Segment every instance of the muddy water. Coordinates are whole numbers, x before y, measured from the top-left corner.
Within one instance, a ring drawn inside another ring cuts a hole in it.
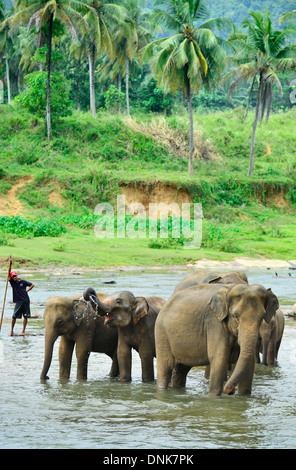
[[[41,319],[30,319],[27,331],[32,335],[24,337],[8,337],[13,306],[9,287],[6,309],[0,337],[0,449],[8,449],[61,449],[189,449],[296,448],[296,320],[286,317],[285,331],[277,366],[271,367],[256,365],[252,397],[224,396],[213,398],[207,396],[208,385],[202,367],[190,370],[185,390],[157,392],[155,384],[142,384],[139,359],[137,353],[133,354],[133,381],[129,384],[122,384],[108,377],[111,361],[106,355],[92,354],[89,363],[88,382],[80,382],[75,379],[75,357],[73,362],[71,379],[65,383],[58,380],[58,341],[55,347],[53,361],[49,374],[51,379],[45,384],[39,381],[44,351],[43,323]],[[23,277],[32,280],[36,287],[31,293],[32,312],[42,316],[45,300],[52,294],[67,295],[83,291],[85,287],[92,286],[102,292],[112,292],[127,289],[138,295],[158,295],[168,299],[177,283],[186,274],[179,272],[148,272],[84,273],[67,275],[63,273],[47,274],[26,273]],[[271,288],[278,295],[281,305],[288,308],[296,302],[296,273],[290,277],[287,272],[280,272],[278,277],[271,270],[248,274],[250,283],[258,283]],[[15,332],[21,332],[21,321],[17,320]],[[115,284],[103,284],[101,280],[117,282]],[[3,278],[0,287],[2,293],[5,283]]]

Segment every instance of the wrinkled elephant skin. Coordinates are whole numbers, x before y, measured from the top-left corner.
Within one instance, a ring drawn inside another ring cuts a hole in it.
[[[45,350],[43,367],[40,378],[44,380],[48,379],[47,374],[51,364],[54,345],[58,337],[61,335],[59,349],[59,375],[60,379],[69,379],[74,346],[76,346],[77,368],[77,379],[87,379],[87,369],[90,352],[95,352],[104,353],[112,359],[112,364],[110,372],[110,377],[117,377],[119,372],[118,368],[117,353],[118,334],[116,330],[108,330],[104,327],[104,323],[103,319],[98,317],[89,304],[82,299],[80,294],[70,297],[66,297],[52,296],[47,300],[43,318],[45,325]],[[98,295],[102,300],[108,295],[98,293]]]
[[[218,283],[219,284],[248,284],[248,280],[246,274],[241,271],[237,271],[222,273],[216,272],[209,270],[205,269],[201,269],[192,274],[187,276],[179,282],[175,288],[174,293],[187,288],[202,284]]]
[[[155,323],[158,313],[166,301],[158,297],[135,297],[130,291],[122,291],[109,296],[101,302],[95,294],[94,288],[87,288],[83,295],[85,300],[89,301],[96,312],[100,315],[105,316],[105,324],[108,329],[118,328],[118,344],[117,353],[119,365],[120,376],[120,380],[126,382],[131,381],[132,355],[132,349],[135,349],[139,354],[141,360],[142,374],[142,381],[154,381],[154,367],[153,362],[155,355],[155,344],[154,331]]]
[[[209,393],[213,395],[220,395],[223,390],[223,385],[226,375],[228,364],[237,362],[234,369],[224,388],[224,393],[233,394],[237,385],[239,394],[250,395],[255,364],[255,349],[258,337],[258,330],[264,318],[268,324],[278,307],[278,300],[271,290],[257,285],[239,284],[231,285],[213,284],[204,284],[178,291],[168,300],[160,312],[156,321],[155,332],[157,367],[157,388],[166,389],[171,379],[173,387],[185,387],[187,373],[192,367],[210,365],[209,388]],[[239,344],[239,356],[237,349]]]
[[[285,320],[283,312],[279,308],[276,313],[268,324],[263,320],[259,330],[259,336],[257,345],[256,356],[256,362],[261,363],[260,357],[260,353],[262,353],[262,363],[267,366],[270,365],[274,365],[278,357],[278,354],[282,339],[285,324]]]

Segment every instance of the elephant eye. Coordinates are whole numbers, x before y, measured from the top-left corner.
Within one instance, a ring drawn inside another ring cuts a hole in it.
[[[119,304],[121,303],[121,299],[116,299],[116,303]]]

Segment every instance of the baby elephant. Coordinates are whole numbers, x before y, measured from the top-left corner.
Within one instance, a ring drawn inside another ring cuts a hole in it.
[[[154,371],[155,343],[154,332],[155,322],[158,314],[165,302],[166,301],[158,297],[135,297],[130,291],[124,291],[110,295],[102,301],[99,300],[94,289],[88,288],[83,295],[84,299],[90,302],[95,311],[101,316],[105,316],[105,325],[109,327],[118,327],[118,346],[117,351],[120,375],[120,381],[131,381],[132,348],[138,352],[141,360],[142,374],[142,381],[154,381]]]
[[[266,323],[264,319],[259,329],[259,333],[257,346],[256,351],[256,362],[260,364],[260,357],[259,353],[262,353],[262,363],[267,366],[269,365],[273,365],[277,359],[279,350],[284,332],[285,320],[283,312],[279,308],[269,323]]]

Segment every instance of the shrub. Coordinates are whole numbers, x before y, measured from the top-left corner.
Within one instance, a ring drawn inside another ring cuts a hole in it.
[[[27,88],[19,95],[15,99],[15,101],[32,113],[41,117],[45,117],[46,109],[47,72],[42,71],[40,72],[34,72],[29,74],[25,77]],[[51,74],[51,116],[53,121],[65,116],[67,116],[71,114],[70,106],[71,102],[69,98],[69,84],[61,73],[53,72]]]
[[[28,220],[20,216],[9,217],[7,216],[0,216],[0,230],[5,233],[9,233],[17,235],[19,237],[24,237],[28,236],[35,237],[45,236],[56,237],[67,231],[66,229],[62,224],[57,221],[53,219],[39,219],[35,221]]]

